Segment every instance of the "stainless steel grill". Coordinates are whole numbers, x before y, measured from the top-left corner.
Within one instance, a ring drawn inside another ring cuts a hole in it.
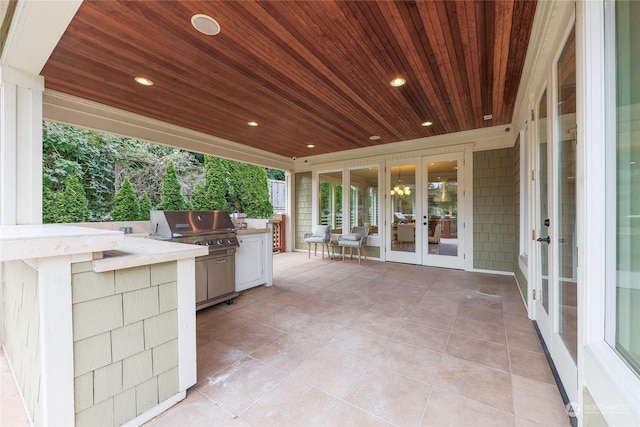
[[[196,309],[201,309],[222,302],[232,303],[234,298],[239,295],[235,290],[235,252],[239,245],[234,225],[228,213],[221,211],[151,211],[151,230],[154,238],[181,243],[209,246],[209,255],[196,258]]]

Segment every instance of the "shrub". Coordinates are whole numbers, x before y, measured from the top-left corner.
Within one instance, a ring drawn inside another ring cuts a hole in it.
[[[174,167],[173,162],[169,162],[162,181],[162,200],[158,209],[163,210],[186,210],[187,205],[181,191],[181,186]]]
[[[114,206],[111,212],[111,215],[114,221],[135,221],[139,219],[140,215],[140,209],[136,195],[130,182],[128,176],[126,176],[120,188],[117,192],[114,199]]]
[[[150,220],[150,212],[152,208],[151,200],[146,192],[142,194],[142,195],[139,201],[139,210],[140,214],[138,219],[142,221]]]

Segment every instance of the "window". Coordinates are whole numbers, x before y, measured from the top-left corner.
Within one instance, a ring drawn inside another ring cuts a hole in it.
[[[640,376],[640,261],[640,188],[640,103],[640,76],[637,71],[640,67],[640,27],[636,24],[640,18],[640,2],[630,1],[615,2],[615,30],[606,32],[616,40],[609,40],[609,45],[615,45],[615,69],[608,79],[616,81],[607,95],[615,112],[607,124],[612,130],[607,133],[616,139],[608,144],[607,185],[611,199],[607,199],[607,223],[611,228],[611,232],[607,233],[607,247],[613,249],[608,251],[607,266],[607,299],[606,303],[607,317],[607,342],[636,373]]]
[[[343,195],[342,175],[341,171],[319,174],[319,184],[320,188],[319,195],[319,214],[320,224],[325,225],[330,225],[333,233],[342,233],[343,216],[342,211],[342,193]]]
[[[378,191],[378,167],[350,170],[350,227],[363,226],[369,227],[370,231],[370,235],[378,235],[378,218],[379,214]]]

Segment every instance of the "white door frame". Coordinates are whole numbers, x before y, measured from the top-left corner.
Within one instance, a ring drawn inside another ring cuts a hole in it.
[[[465,269],[465,234],[466,212],[466,185],[465,160],[463,151],[455,153],[443,154],[423,157],[421,166],[423,174],[422,191],[422,212],[420,218],[416,218],[416,227],[422,228],[422,239],[420,245],[422,248],[422,265],[458,269]],[[447,161],[453,160],[457,161],[457,182],[458,188],[457,211],[457,256],[449,256],[429,253],[428,232],[428,177],[429,163]]]

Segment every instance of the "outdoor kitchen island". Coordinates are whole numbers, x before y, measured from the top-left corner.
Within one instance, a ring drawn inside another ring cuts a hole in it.
[[[0,226],[0,259],[2,268],[2,343],[33,425],[102,425],[141,424],[185,397],[187,388],[196,383],[195,298],[195,258],[207,254],[207,248],[126,236],[120,232],[62,225],[26,225],[22,226]]]

